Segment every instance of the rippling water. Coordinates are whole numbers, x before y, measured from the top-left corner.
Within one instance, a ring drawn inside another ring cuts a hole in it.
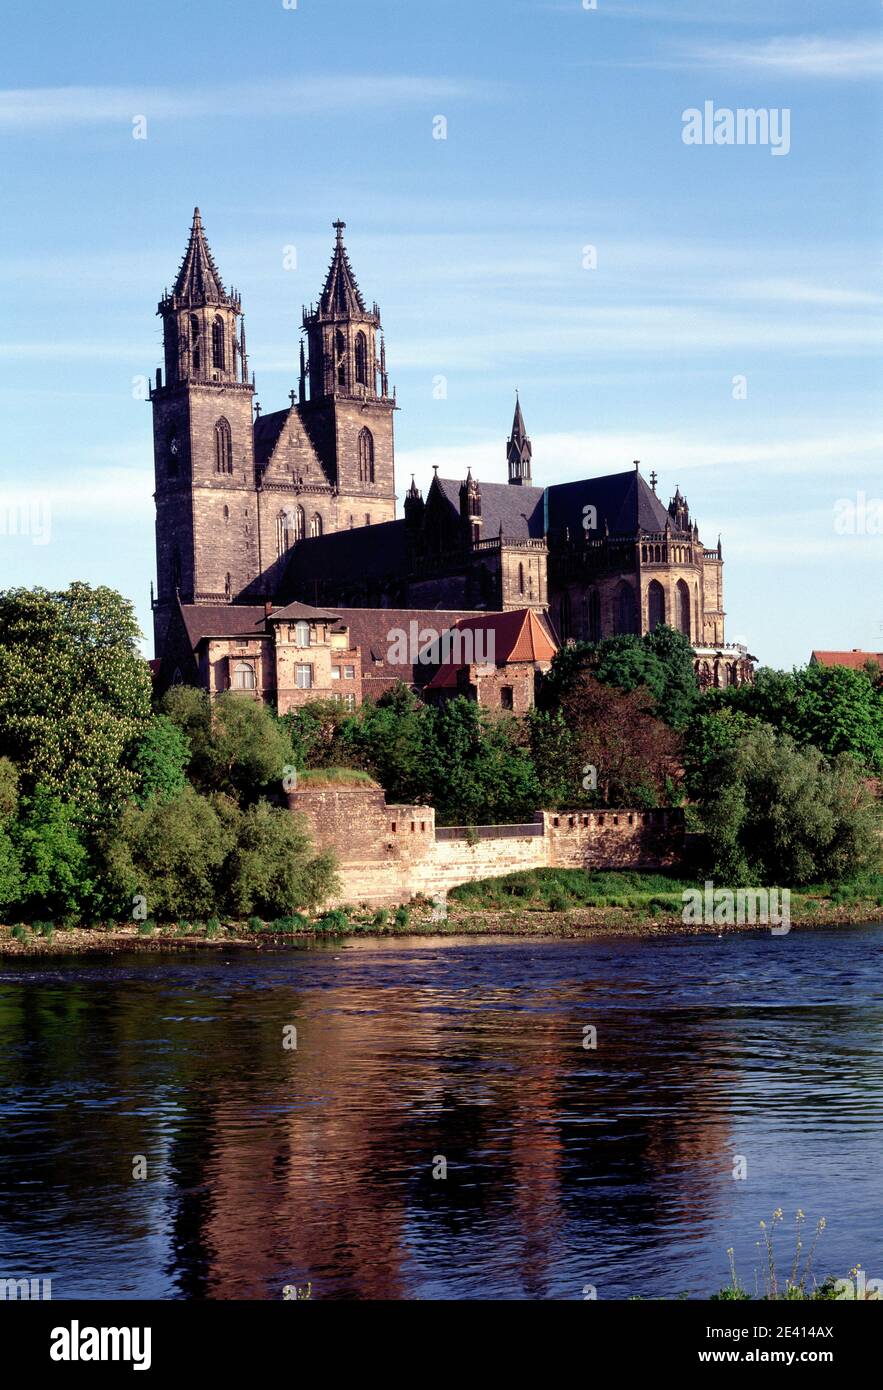
[[[752,1286],[759,1224],[777,1207],[828,1219],[816,1259],[820,1275],[862,1264],[871,1278],[883,1275],[883,926],[824,931],[637,940],[366,940],[286,951],[0,961],[0,1277],[51,1277],[53,1297],[280,1298],[284,1285],[312,1283],[313,1297],[582,1297],[587,1284],[603,1299],[637,1294],[706,1296],[727,1281],[727,1246],[734,1246],[742,1281]],[[745,1181],[731,1176],[738,1155],[748,1163]],[[283,1047],[285,1027],[294,1024],[297,1049]],[[597,1049],[583,1047],[586,1027],[597,1028]],[[791,1242],[781,1241],[781,1266],[791,1267]],[[147,1161],[147,1178],[132,1178],[138,1155]]]

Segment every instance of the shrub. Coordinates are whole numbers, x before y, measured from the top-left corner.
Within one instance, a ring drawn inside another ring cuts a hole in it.
[[[317,930],[339,933],[346,931],[350,925],[347,913],[342,908],[336,908],[328,911],[321,916],[317,924]]]
[[[397,929],[402,930],[406,929],[410,922],[411,913],[409,908],[405,905],[401,905],[396,908],[394,915],[394,925]]]

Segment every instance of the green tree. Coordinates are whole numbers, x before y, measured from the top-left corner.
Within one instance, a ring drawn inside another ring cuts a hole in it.
[[[883,695],[865,670],[857,671],[842,667],[825,667],[816,665],[808,667],[797,675],[798,707],[793,733],[800,743],[813,745],[828,754],[849,753],[869,772],[883,773]]]
[[[432,714],[405,685],[401,683],[380,697],[376,703],[366,702],[362,707],[359,718],[350,720],[342,730],[341,747],[350,761],[368,770],[384,787],[390,800],[420,803],[430,795],[433,780],[430,769],[438,750],[431,746],[435,725]]]
[[[294,765],[300,770],[347,764],[348,752],[342,746],[343,732],[350,725],[358,726],[360,714],[348,715],[339,702],[332,700],[313,700],[281,717],[280,723],[291,741]]]
[[[770,726],[759,724],[747,729],[709,764],[700,806],[709,846],[711,870],[726,882],[797,886],[821,879],[841,879],[879,863],[879,836],[873,802],[850,757],[842,754],[828,760],[816,747],[799,748],[787,734],[777,734]]]
[[[527,722],[532,760],[539,781],[540,797],[538,804],[544,808],[585,805],[584,771],[580,758],[577,733],[571,728],[560,709],[552,711],[535,708],[528,713]]]
[[[75,805],[85,824],[114,817],[138,782],[125,757],[150,716],[150,671],[136,649],[140,635],[131,604],[111,589],[76,583],[63,591],[15,589],[0,593],[0,750],[19,765],[23,794],[32,796],[38,783],[51,794]]]
[[[94,887],[89,852],[78,822],[77,808],[71,802],[64,802],[47,788],[39,786],[32,797],[23,799],[16,820],[11,823],[8,833],[19,866],[20,880],[18,898],[24,916],[53,918],[80,911],[91,895]]]
[[[291,814],[288,810],[270,806],[266,801],[260,801],[243,811],[237,811],[236,842],[225,869],[229,910],[239,917],[285,915],[302,908],[314,908],[336,888],[333,856],[326,854],[315,855],[302,818]]]
[[[561,707],[584,675],[589,675],[604,684],[628,692],[643,688],[652,696],[652,713],[679,731],[685,727],[699,698],[699,691],[693,668],[693,650],[684,634],[660,624],[652,634],[641,636],[626,634],[607,638],[596,644],[576,643],[560,649],[541,688],[540,708],[551,711]]]
[[[494,716],[463,697],[458,697],[429,712],[432,728],[427,750],[431,762],[432,798],[441,822],[471,824],[515,822],[531,816],[539,803],[540,787],[523,732],[515,719],[505,716]]]
[[[19,899],[21,891],[21,866],[16,848],[8,832],[10,822],[18,807],[18,770],[8,758],[0,758],[0,908]]]
[[[177,797],[183,790],[187,781],[185,770],[190,758],[190,745],[186,736],[167,715],[154,715],[135,744],[131,765],[138,779],[136,801],[143,806],[153,799],[168,800]]]
[[[188,785],[175,799],[153,799],[144,806],[128,804],[118,825],[102,844],[103,909],[117,915],[131,917],[135,896],[144,896],[149,915],[165,919],[205,917],[215,912],[225,888],[223,868],[235,845],[235,829],[208,799]]]
[[[251,802],[268,790],[280,788],[286,766],[294,766],[294,751],[288,730],[264,704],[231,691],[223,692],[213,700],[203,691],[181,686],[169,689],[162,703],[163,711],[188,739],[191,751],[188,773],[197,788],[206,792],[221,792]]]

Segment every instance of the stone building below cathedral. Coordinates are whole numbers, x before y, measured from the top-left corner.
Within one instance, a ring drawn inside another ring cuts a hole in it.
[[[164,361],[153,386],[157,570],[153,612],[160,685],[188,678],[215,690],[236,679],[231,667],[205,665],[204,640],[226,640],[210,629],[229,627],[238,639],[247,608],[265,620],[264,646],[273,633],[273,672],[287,670],[280,634],[295,633],[297,605],[327,615],[328,652],[338,610],[406,610],[429,617],[536,613],[554,643],[647,633],[663,622],[683,633],[692,643],[701,684],[734,685],[752,679],[752,657],[725,640],[722,544],[706,546],[679,488],[666,508],[656,491],[656,473],[646,483],[637,464],[614,474],[548,486],[533,485],[533,450],[518,399],[506,448],[507,482],[434,476],[425,499],[412,479],[396,518],[394,443],[395,391],[390,392],[380,310],[367,305],[353,273],[338,220],[330,267],[318,302],[304,310],[297,382],[286,407],[264,415],[255,404],[240,297],[220,280],[197,208],[181,268],[157,307],[163,324]],[[351,658],[336,665],[360,670],[347,694],[359,699],[370,682],[369,660],[354,639],[337,631]],[[274,700],[285,692],[263,684],[271,664],[257,662],[252,690]],[[290,679],[302,665],[292,647]]]

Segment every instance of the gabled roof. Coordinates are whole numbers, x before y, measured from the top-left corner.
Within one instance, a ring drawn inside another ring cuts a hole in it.
[[[478,614],[459,619],[454,625],[457,629],[467,629],[485,634],[480,647],[498,666],[521,662],[551,662],[559,648],[541,618],[534,610],[522,609],[500,613]],[[451,663],[441,666],[427,685],[427,690],[457,687],[457,673],[464,665]]]
[[[188,246],[174,285],[173,293],[177,299],[194,306],[209,304],[226,304],[230,302],[206,239],[198,206],[194,211]]]
[[[846,667],[856,670],[862,670],[869,661],[876,662],[883,667],[883,653],[868,652],[856,649],[847,652],[814,650],[811,655],[811,661],[816,664],[827,667]]]
[[[283,429],[291,412],[291,408],[276,411],[258,416],[254,423],[254,441],[255,463],[259,465],[266,464],[271,458]]]
[[[346,317],[366,314],[366,306],[348,258],[343,239],[344,222],[338,220],[334,225],[336,232],[336,242],[332,259],[320,299],[320,313],[326,317]]]

